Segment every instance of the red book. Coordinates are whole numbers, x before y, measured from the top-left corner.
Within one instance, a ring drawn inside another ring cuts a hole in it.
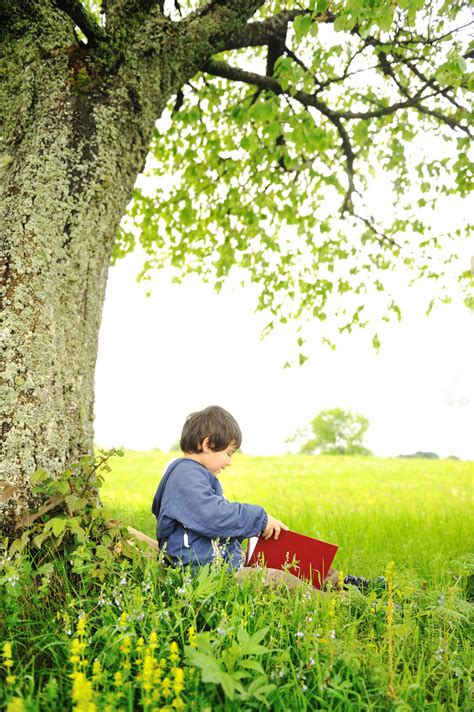
[[[324,582],[339,546],[291,531],[282,530],[278,540],[272,539],[266,540],[261,537],[254,537],[249,540],[249,546],[247,551],[246,566],[252,566],[263,565],[269,568],[285,569],[294,575],[311,583],[315,587],[319,589]]]

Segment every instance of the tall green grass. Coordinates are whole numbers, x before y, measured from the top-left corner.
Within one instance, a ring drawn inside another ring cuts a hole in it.
[[[39,577],[32,558],[0,556],[0,707],[12,712],[38,712],[49,709],[95,712],[195,710],[199,712],[257,710],[309,712],[316,709],[345,711],[471,710],[471,648],[474,559],[472,553],[472,462],[293,456],[270,458],[236,455],[234,465],[221,476],[227,498],[261,504],[293,529],[340,544],[336,565],[345,572],[372,576],[386,574],[389,585],[385,593],[363,595],[355,589],[321,595],[302,588],[290,593],[263,586],[264,571],[239,586],[232,574],[218,565],[193,576],[138,553],[130,559],[118,556],[103,579],[90,579],[94,565],[72,574],[66,555],[55,559],[52,569]],[[152,535],[155,525],[149,506],[169,454],[128,452],[123,459],[115,459],[100,496],[111,514]]]
[[[450,576],[448,562],[471,550],[473,535],[473,503],[474,463],[446,460],[383,459],[359,457],[286,455],[281,457],[255,457],[237,454],[231,467],[220,476],[227,499],[260,504],[294,530],[338,544],[340,548],[335,563],[341,569],[370,576],[382,573],[388,561],[394,560],[398,569],[412,570],[420,577],[445,581]],[[103,489],[103,502],[129,523],[153,536],[155,521],[150,509],[153,496],[165,465],[173,455],[157,452],[129,452],[125,458],[116,461]]]

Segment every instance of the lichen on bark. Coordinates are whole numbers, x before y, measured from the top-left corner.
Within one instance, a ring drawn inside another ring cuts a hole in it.
[[[109,264],[114,240],[138,173],[143,168],[155,123],[172,94],[202,66],[230,32],[262,3],[252,0],[229,3],[230,9],[210,2],[203,15],[178,23],[169,22],[154,3],[142,22],[131,16],[112,28],[108,37],[88,45],[78,40],[73,21],[54,0],[27,0],[7,7],[0,32],[0,209],[2,294],[5,311],[4,336],[5,365],[2,383],[3,418],[2,431],[2,469],[0,473],[0,532],[10,531],[20,510],[33,502],[29,482],[32,473],[40,467],[56,474],[93,448],[94,374],[98,337]]]

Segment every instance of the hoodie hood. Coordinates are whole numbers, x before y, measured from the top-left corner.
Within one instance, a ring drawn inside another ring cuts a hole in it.
[[[170,532],[162,531],[160,526],[159,528],[160,520],[160,511],[165,489],[170,476],[176,467],[182,460],[184,458],[177,458],[168,465],[162,477],[154,497],[151,510],[157,520],[157,530],[160,529],[160,538],[168,536]],[[171,531],[175,525],[173,524]]]

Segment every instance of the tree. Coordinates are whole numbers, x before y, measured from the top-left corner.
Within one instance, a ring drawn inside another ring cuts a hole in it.
[[[369,423],[368,419],[361,414],[357,414],[338,408],[321,411],[310,423],[306,431],[298,431],[292,440],[304,438],[305,440],[300,449],[301,454],[313,454],[318,453],[352,455],[371,455],[370,451],[362,445]]]
[[[379,0],[309,0],[307,4],[280,0],[215,0],[164,5],[163,0],[103,0],[100,7],[91,0],[0,0],[0,71],[2,286],[6,306],[2,493],[0,497],[0,530],[6,530],[22,507],[31,502],[29,478],[40,467],[54,474],[93,448],[93,380],[100,320],[109,263],[133,248],[138,236],[149,256],[143,270],[168,262],[184,273],[193,268],[220,286],[233,264],[239,266],[262,288],[258,304],[283,322],[293,317],[338,318],[341,331],[365,323],[364,292],[372,281],[375,291],[384,290],[380,272],[402,263],[438,283],[432,295],[447,299],[439,285],[452,250],[435,259],[439,246],[461,231],[458,226],[443,237],[434,230],[431,210],[442,197],[466,196],[470,186],[467,146],[470,139],[467,62],[472,59],[466,28],[467,1]],[[396,220],[373,216],[365,198],[377,166],[385,170],[389,202],[396,207]],[[153,192],[136,181],[150,155],[146,170],[162,177]],[[356,306],[334,306],[347,294],[357,295]],[[387,314],[401,315],[395,299],[387,296]],[[431,157],[419,137],[430,136],[436,147]],[[463,290],[471,284],[466,270],[459,276]],[[128,219],[118,228],[128,204]]]

